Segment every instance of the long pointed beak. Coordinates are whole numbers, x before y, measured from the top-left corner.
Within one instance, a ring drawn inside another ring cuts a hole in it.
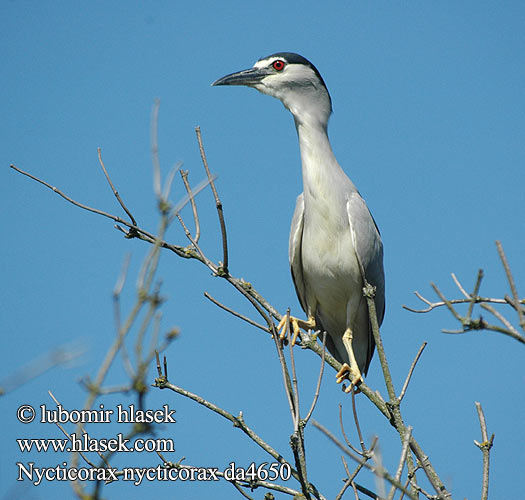
[[[218,79],[211,84],[212,86],[227,85],[234,85],[253,86],[258,83],[268,75],[268,73],[265,69],[253,68],[249,69],[230,74]]]

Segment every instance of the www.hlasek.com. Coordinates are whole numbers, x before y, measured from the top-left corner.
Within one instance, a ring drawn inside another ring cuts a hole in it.
[[[118,481],[132,481],[134,485],[139,486],[144,480],[151,481],[219,481],[222,476],[225,480],[250,481],[259,480],[263,481],[288,480],[291,475],[291,466],[287,463],[263,463],[259,465],[252,463],[246,468],[237,467],[234,462],[230,463],[228,468],[221,472],[218,468],[199,468],[187,466],[169,467],[160,464],[155,467],[145,468],[127,467],[120,470],[111,467],[105,468],[73,467],[69,468],[66,462],[53,467],[35,467],[34,461],[26,464],[17,463],[19,471],[17,481],[23,481],[28,480],[38,487],[43,481],[91,481],[95,480],[107,482]]]
[[[260,480],[264,481],[287,480],[291,477],[291,466],[287,463],[263,463],[259,465],[252,463],[247,468],[237,467],[233,461],[222,472],[217,468],[199,468],[182,465],[171,467],[164,465],[149,468],[127,467],[120,470],[112,467],[69,467],[66,461],[51,467],[43,467],[35,466],[35,462],[17,462],[18,472],[17,481],[31,481],[35,486],[45,481],[101,481],[108,482],[121,480],[131,481],[138,486],[143,480],[154,481],[217,481],[222,477],[227,480],[246,481]],[[39,407],[40,412],[30,405],[19,406],[16,416],[20,422],[27,424],[33,422],[38,415],[40,423],[62,424],[67,423],[110,423],[114,415],[117,423],[175,423],[174,412],[166,405],[157,410],[141,410],[132,405],[125,407],[119,404],[115,409],[107,409],[101,403],[98,410],[66,410],[60,405],[49,410],[44,404]],[[86,433],[79,436],[72,434],[66,438],[56,439],[18,438],[17,442],[21,452],[93,452],[97,453],[134,452],[175,452],[175,447],[172,439],[136,438],[133,442],[119,433],[116,437],[94,439]]]
[[[73,433],[66,438],[58,439],[28,439],[24,438],[16,439],[21,452],[82,452],[109,453],[122,452],[175,452],[175,447],[172,439],[137,438],[132,442],[121,433],[111,438],[92,438],[86,433],[79,436]],[[97,410],[66,410],[60,405],[52,409],[48,409],[45,404],[40,406],[39,423],[61,424],[66,423],[110,423],[115,410],[105,409],[102,403]],[[117,405],[116,422],[121,423],[139,423],[143,424],[162,423],[175,423],[176,421],[173,416],[176,410],[170,410],[167,404],[157,410],[146,410],[136,409],[134,405],[127,406]],[[21,405],[17,411],[17,417],[20,422],[28,424],[34,421],[37,416],[37,411],[30,405]]]

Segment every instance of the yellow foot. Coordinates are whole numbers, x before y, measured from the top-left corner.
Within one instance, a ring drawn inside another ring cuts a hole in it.
[[[281,342],[285,338],[290,329],[288,325],[291,325],[291,345],[294,346],[297,338],[300,332],[301,328],[306,331],[315,329],[315,319],[312,317],[305,321],[287,314],[285,314],[282,318],[277,327],[277,329]]]
[[[336,381],[338,384],[343,382],[345,380],[350,380],[351,384],[349,387],[343,386],[343,390],[347,393],[351,392],[353,386],[357,388],[358,385],[363,382],[363,378],[358,367],[356,366],[352,370],[351,366],[344,362],[340,370],[336,375]],[[350,379],[350,374],[352,376]]]

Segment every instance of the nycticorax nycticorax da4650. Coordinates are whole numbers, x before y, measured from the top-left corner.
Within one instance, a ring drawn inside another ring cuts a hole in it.
[[[293,115],[298,136],[302,162],[303,192],[298,198],[292,222],[289,243],[289,257],[292,275],[299,300],[308,317],[306,322],[291,318],[296,334],[299,326],[327,332],[327,347],[334,357],[344,365],[337,376],[339,382],[349,375],[354,385],[362,380],[361,372],[366,375],[374,350],[374,343],[366,300],[363,296],[363,278],[359,263],[359,259],[367,281],[376,287],[375,300],[379,324],[381,324],[385,308],[382,240],[374,220],[365,202],[354,185],[341,168],[334,155],[327,134],[328,121],[332,111],[330,94],[318,70],[306,59],[298,54],[282,52],[260,59],[252,68],[231,74],[217,80],[212,85],[241,85],[251,87],[280,100]]]

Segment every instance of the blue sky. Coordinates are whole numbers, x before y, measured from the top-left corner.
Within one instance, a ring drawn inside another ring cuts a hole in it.
[[[99,146],[114,182],[141,225],[155,231],[157,218],[151,180],[150,117],[154,98],[160,98],[159,141],[163,173],[182,160],[194,185],[204,177],[193,128],[200,124],[209,160],[224,205],[230,245],[230,271],[252,283],[277,309],[300,311],[288,270],[287,249],[289,222],[302,185],[297,141],[292,119],[279,103],[250,89],[210,87],[215,78],[251,66],[257,58],[279,51],[297,51],[311,60],[321,72],[332,96],[334,111],[328,130],[337,158],[367,201],[384,237],[387,307],[382,333],[397,386],[401,386],[411,361],[424,339],[429,342],[404,401],[405,419],[456,498],[477,498],[480,492],[481,454],[472,441],[481,437],[473,401],[482,401],[490,431],[496,434],[492,457],[491,493],[494,498],[518,498],[522,492],[524,388],[523,347],[515,341],[489,332],[448,337],[439,330],[458,327],[445,310],[419,316],[402,310],[402,304],[417,306],[414,289],[433,299],[430,280],[451,296],[459,296],[449,275],[453,271],[469,290],[479,267],[486,271],[481,294],[501,298],[508,290],[494,242],[501,239],[523,297],[525,266],[523,257],[525,124],[525,29],[525,6],[520,2],[208,2],[4,2],[0,4],[2,66],[0,199],[3,285],[0,300],[2,377],[8,376],[53,348],[71,343],[86,350],[74,363],[53,369],[2,398],[2,449],[0,479],[2,498],[74,498],[68,483],[49,482],[38,487],[16,482],[16,461],[55,466],[69,456],[19,453],[15,437],[60,437],[53,425],[17,423],[15,411],[21,404],[51,405],[48,389],[69,409],[80,408],[85,397],[78,380],[95,373],[114,335],[111,292],[126,254],[131,253],[129,279],[123,297],[123,310],[132,305],[137,272],[149,246],[124,239],[111,222],[76,209],[49,191],[8,169],[10,162],[47,180],[78,200],[114,213],[120,213],[96,161]],[[204,290],[233,307],[253,315],[242,299],[201,265],[163,253],[159,273],[163,280],[163,329],[178,325],[182,333],[167,351],[172,381],[236,413],[242,410],[249,425],[287,456],[292,429],[273,345],[269,339],[215,307],[203,297]],[[176,410],[178,422],[160,431],[172,437],[177,450],[171,460],[185,456],[188,464],[224,468],[233,460],[240,465],[269,459],[228,423],[175,394],[153,390],[146,397],[150,409],[167,403]],[[138,488],[119,482],[104,489],[105,498],[230,498],[237,494],[230,485],[150,482]],[[337,450],[313,428],[307,431],[310,478],[332,499],[344,474]],[[395,470],[401,445],[388,424],[362,396],[358,406],[365,437],[379,435],[386,466]],[[332,370],[326,372],[315,418],[337,433],[339,402],[350,416],[350,401],[335,384]],[[199,195],[203,248],[213,259],[220,259],[217,221],[210,192]],[[297,352],[305,412],[314,389],[320,361],[311,352]],[[385,393],[376,356],[366,382]],[[126,382],[120,359],[110,374],[111,385]],[[186,245],[183,232],[175,226],[167,233],[170,241]],[[158,458],[142,455],[138,462],[155,467]],[[184,190],[177,180],[172,198],[178,201]],[[373,488],[373,479],[364,475],[361,482]],[[108,397],[106,407],[118,402]]]

